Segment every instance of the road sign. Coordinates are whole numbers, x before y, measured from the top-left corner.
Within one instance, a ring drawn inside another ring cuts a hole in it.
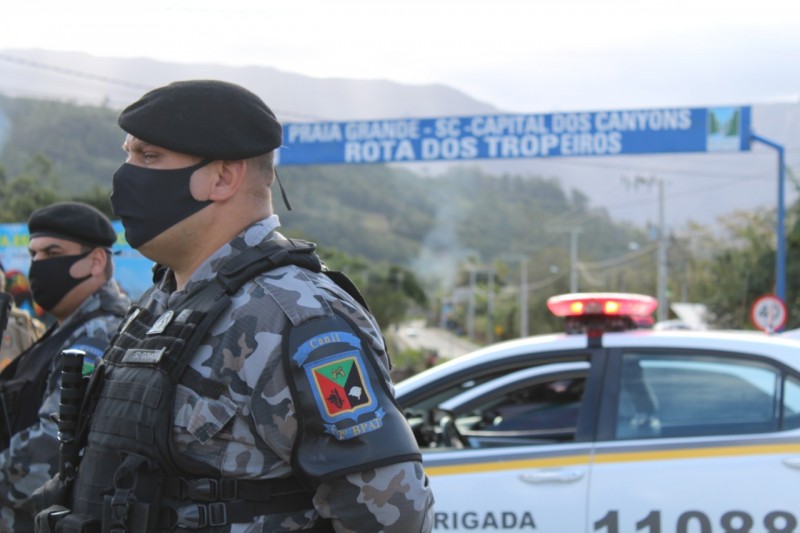
[[[756,300],[751,308],[751,319],[754,325],[759,329],[768,333],[772,333],[781,330],[784,326],[786,322],[788,313],[785,304],[781,299],[774,295],[764,295]]]
[[[283,129],[283,143],[277,155],[280,165],[388,163],[595,156],[690,152],[749,151],[750,106],[736,107],[645,109],[534,114],[510,114],[369,120],[287,123]]]

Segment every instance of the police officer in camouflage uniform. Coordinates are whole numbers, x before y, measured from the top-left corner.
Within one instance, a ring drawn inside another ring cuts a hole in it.
[[[110,248],[116,240],[116,234],[108,219],[95,208],[82,203],[64,202],[44,207],[31,214],[28,221],[30,237],[29,250],[32,260],[29,275],[32,293],[36,302],[57,320],[39,340],[12,362],[1,374],[3,410],[0,414],[2,439],[0,459],[0,531],[33,532],[34,509],[31,500],[32,492],[55,474],[58,464],[57,425],[50,415],[57,412],[60,398],[60,352],[74,347],[87,353],[86,372],[93,366],[93,361],[100,357],[131,303],[112,278],[113,270]]]
[[[10,364],[12,360],[31,346],[45,331],[45,325],[15,305],[12,298],[6,329],[2,333],[2,341],[0,345],[0,371]],[[0,292],[4,292],[6,285],[5,272],[0,262]]]
[[[155,285],[129,314],[89,385],[83,453],[68,501],[48,508],[36,518],[41,531],[115,531],[148,532],[181,529],[208,532],[265,532],[312,531],[413,533],[431,531],[433,498],[415,439],[393,396],[387,351],[379,328],[357,291],[341,274],[327,271],[316,256],[313,244],[282,237],[272,206],[270,187],[275,179],[274,150],[281,145],[281,126],[261,98],[236,84],[200,80],[173,83],[149,92],[122,112],[118,122],[127,135],[124,146],[129,159],[114,175],[111,204],[124,226],[128,243],[157,264]]]

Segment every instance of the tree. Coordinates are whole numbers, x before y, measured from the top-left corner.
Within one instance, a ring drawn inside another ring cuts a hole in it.
[[[750,327],[749,314],[750,306],[761,295],[774,292],[775,256],[775,220],[774,213],[761,210],[753,212],[739,211],[720,220],[725,232],[716,235],[709,232],[696,236],[694,244],[694,257],[699,257],[697,271],[702,273],[694,289],[695,299],[706,304],[713,316],[713,326],[720,328],[742,329]]]
[[[337,250],[328,249],[319,253],[330,269],[342,271],[357,285],[382,329],[388,329],[391,325],[398,324],[405,320],[413,309],[427,307],[426,294],[413,272],[396,264],[386,263],[373,265],[362,258],[347,255]]]
[[[26,166],[21,174],[7,181],[0,182],[0,211],[0,222],[16,222],[25,221],[33,211],[41,207],[63,199],[59,178],[54,175],[51,161],[42,154],[36,154]]]

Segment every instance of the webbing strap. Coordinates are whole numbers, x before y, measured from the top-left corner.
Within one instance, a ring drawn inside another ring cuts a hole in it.
[[[244,480],[228,478],[199,478],[189,479],[170,477],[161,480],[162,498],[192,502],[184,504],[179,503],[163,507],[161,514],[161,526],[171,529],[178,528],[197,529],[208,526],[217,526],[229,523],[251,523],[256,517],[271,514],[313,510],[313,494],[305,489],[296,478],[287,478],[264,480]],[[319,529],[313,529],[310,531],[332,531],[329,527]]]
[[[250,502],[241,500],[230,502],[214,502],[206,504],[191,504],[174,508],[164,506],[159,514],[159,526],[168,530],[183,529],[199,529],[211,526],[222,526],[228,524],[253,522],[257,517],[273,514],[309,510],[313,508],[305,505],[301,506],[294,505],[290,502]],[[321,533],[333,531],[329,520],[320,520],[313,528],[302,530]]]
[[[265,479],[259,480],[224,478],[182,478],[170,477],[164,479],[162,483],[162,494],[166,497],[203,501],[228,500],[242,499],[261,502],[274,501],[286,497],[302,496],[308,505],[311,506],[311,493],[303,487],[296,478]]]
[[[230,263],[223,266],[219,271],[216,280],[229,296],[233,294],[245,283],[259,274],[282,266],[293,265],[317,272],[322,271],[322,264],[315,252],[316,245],[305,241],[283,240],[270,240],[258,244],[244,251],[234,258]]]

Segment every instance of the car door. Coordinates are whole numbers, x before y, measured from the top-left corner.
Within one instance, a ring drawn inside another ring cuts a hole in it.
[[[681,351],[624,349],[613,353],[609,365],[596,451],[592,464],[589,504],[589,531],[603,533],[694,533],[731,532],[770,533],[798,531],[800,482],[800,432],[797,428],[800,411],[800,382],[793,371],[764,359],[740,354]]]
[[[435,417],[440,431],[439,445],[424,451],[424,463],[436,498],[434,531],[472,531],[476,530],[577,532],[585,530],[592,428],[595,419],[597,402],[592,400],[599,392],[591,385],[596,368],[588,361],[552,362],[516,371],[478,385],[439,404]]]

